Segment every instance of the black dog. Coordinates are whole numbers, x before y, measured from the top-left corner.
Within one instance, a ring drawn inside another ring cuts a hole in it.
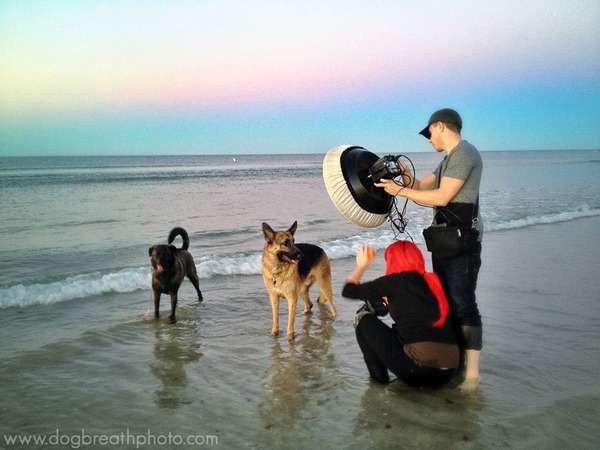
[[[159,318],[159,310],[161,293],[170,294],[171,300],[171,313],[169,318],[171,322],[176,322],[175,313],[178,299],[177,294],[180,286],[185,276],[191,281],[198,294],[198,301],[202,301],[203,297],[199,287],[199,281],[192,255],[188,252],[189,242],[187,231],[180,227],[176,227],[171,230],[168,240],[168,245],[156,245],[149,248],[149,256],[151,257],[152,273],[152,289],[154,294],[155,318]],[[178,249],[171,244],[177,236],[181,236],[183,240],[183,246]]]

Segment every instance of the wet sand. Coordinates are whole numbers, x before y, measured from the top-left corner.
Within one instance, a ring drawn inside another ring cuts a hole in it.
[[[503,448],[593,448],[600,439],[596,420],[600,411],[599,356],[600,318],[598,267],[600,218],[595,217],[486,234],[478,290],[479,303],[484,323],[484,346],[481,362],[481,381],[477,390],[468,394],[458,388],[459,379],[441,390],[416,390],[396,381],[384,386],[370,381],[353,334],[352,320],[359,303],[341,298],[341,288],[354,263],[353,257],[332,262],[334,295],[339,317],[333,321],[326,305],[316,305],[312,313],[304,316],[299,309],[296,319],[297,338],[290,344],[284,336],[270,337],[271,313],[261,276],[219,276],[200,282],[206,301],[197,304],[190,283],[183,285],[177,324],[141,320],[148,303],[148,291],[93,297],[74,308],[69,302],[34,308],[3,309],[0,324],[3,333],[0,395],[1,435],[0,448],[8,447],[6,436],[43,436],[47,445],[51,436],[74,448],[85,440],[82,436],[110,438],[111,448],[133,448],[144,439],[146,447],[189,441],[206,445],[217,443],[224,448]],[[363,279],[374,278],[383,272],[381,251],[376,262],[368,270]],[[281,302],[280,328],[286,329],[287,307]]]

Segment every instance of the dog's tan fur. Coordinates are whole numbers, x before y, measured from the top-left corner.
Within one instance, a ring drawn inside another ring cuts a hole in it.
[[[331,272],[329,259],[323,250],[311,244],[297,244],[310,254],[303,256],[294,242],[294,236],[297,226],[297,221],[292,226],[286,231],[275,231],[266,223],[261,224],[266,242],[261,260],[261,269],[264,283],[269,295],[272,310],[273,320],[271,335],[277,335],[279,331],[278,319],[279,313],[279,300],[281,296],[288,301],[288,315],[287,336],[288,340],[292,340],[294,336],[294,323],[298,294],[304,302],[304,314],[310,312],[313,305],[309,297],[309,287],[317,281],[320,294],[317,303],[329,302],[332,317],[336,317],[337,313],[332,301]]]

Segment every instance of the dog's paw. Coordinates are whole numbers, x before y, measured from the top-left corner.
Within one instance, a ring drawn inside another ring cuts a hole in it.
[[[276,330],[272,330],[270,334],[270,336],[273,336],[274,337],[278,335],[279,334],[279,330],[277,328]]]
[[[310,307],[305,307],[304,311],[303,309],[303,314],[307,314],[311,312],[312,308],[312,306]]]
[[[295,334],[293,331],[292,333],[288,333],[287,336],[287,340],[289,341],[293,341],[295,336]]]

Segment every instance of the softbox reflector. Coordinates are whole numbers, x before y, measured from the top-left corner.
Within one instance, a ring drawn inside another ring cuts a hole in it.
[[[375,228],[384,222],[388,216],[389,209],[392,199],[382,188],[375,187],[369,175],[369,168],[380,158],[362,147],[345,145],[341,145],[333,148],[326,154],[323,163],[323,178],[329,195],[337,209],[349,220],[355,224],[365,228]]]

